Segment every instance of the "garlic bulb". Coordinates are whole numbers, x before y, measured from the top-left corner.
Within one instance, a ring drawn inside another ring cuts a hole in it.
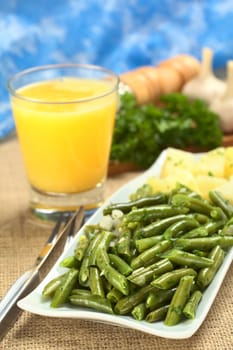
[[[223,132],[228,133],[233,131],[233,61],[228,61],[227,66],[227,82],[225,90],[223,94],[219,97],[213,100],[211,104],[210,105],[210,110],[211,110],[219,115],[221,128]]]
[[[201,99],[205,101],[209,104],[212,100],[220,95],[224,92],[225,87],[225,83],[216,77],[215,77],[213,73],[212,67],[213,51],[208,48],[204,48],[202,52],[202,60],[200,72],[196,77],[185,84],[182,90],[182,93],[192,98],[197,98]]]

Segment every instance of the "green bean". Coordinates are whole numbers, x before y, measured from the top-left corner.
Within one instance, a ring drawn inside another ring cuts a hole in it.
[[[163,257],[168,259],[174,263],[175,263],[179,265],[191,267],[191,268],[196,269],[207,267],[211,266],[213,264],[213,260],[209,258],[201,257],[191,253],[184,251],[180,250],[173,248],[175,249],[173,249],[167,253],[163,254]]]
[[[166,315],[165,322],[164,320],[165,325],[170,326],[176,325],[181,320],[182,314],[183,309],[190,295],[190,293],[194,278],[194,276],[185,276],[181,278],[177,289],[173,296]]]
[[[80,295],[84,296],[87,295],[91,295],[91,291],[88,289],[74,288],[76,289],[72,289],[71,294],[72,295]]]
[[[120,235],[120,237],[117,243],[117,250],[118,254],[123,256],[124,257],[128,259],[130,259],[131,255],[130,247],[131,241],[131,231],[128,229],[122,229],[122,231]]]
[[[135,241],[135,245],[138,252],[140,253],[150,248],[156,244],[162,241],[165,238],[161,235],[157,235],[159,236],[153,236],[145,238],[138,239]]]
[[[120,257],[114,254],[109,253],[108,255],[110,260],[111,265],[115,268],[122,274],[125,276],[127,276],[133,271],[130,265],[126,262]]]
[[[132,222],[128,222],[125,217],[123,221],[126,226],[126,227],[132,231],[136,231],[140,226],[141,228],[142,223],[141,223],[137,221],[133,222],[132,220]]]
[[[150,196],[154,194],[154,192],[151,186],[147,183],[144,184],[138,188],[137,189],[134,193],[131,193],[129,197],[131,199],[129,200],[134,200],[145,197]]]
[[[196,310],[200,301],[202,297],[202,295],[201,291],[197,290],[193,292],[187,302],[183,310],[183,314],[184,314],[186,318],[193,319],[195,318]]]
[[[192,212],[207,215],[211,218],[215,219],[216,220],[222,220],[226,221],[228,219],[227,218],[223,211],[220,207],[215,207],[205,200],[197,198],[192,198],[187,196],[187,195],[182,194],[178,194],[173,197],[172,198],[172,205],[184,206],[190,210]]]
[[[221,248],[229,248],[233,246],[233,236],[226,236],[219,235],[215,236],[208,237],[192,238],[189,239],[185,238],[180,238],[175,241],[174,246],[181,249],[188,250],[196,250],[194,249],[200,250],[207,251],[211,249],[217,245],[220,245]]]
[[[153,310],[160,307],[165,305],[165,304],[169,303],[173,296],[176,290],[176,288],[171,289],[167,290],[156,289],[148,294],[146,301],[146,307],[150,309],[151,310]]]
[[[221,236],[219,243],[219,244],[221,247],[222,248],[229,248],[233,246],[233,236]]]
[[[126,215],[126,220],[129,222],[142,222],[149,223],[157,219],[161,219],[180,214],[186,214],[190,210],[183,206],[181,207],[165,204],[161,205],[153,206],[146,208],[135,209]]]
[[[151,286],[152,285],[155,287],[162,289],[170,289],[176,286],[179,282],[182,277],[187,275],[196,277],[197,273],[194,269],[190,268],[179,268],[181,269],[177,269],[170,271],[172,272],[167,272],[164,274],[158,277],[151,282]]]
[[[135,306],[131,312],[131,313],[134,318],[135,319],[139,321],[143,320],[146,314],[146,307],[144,302],[141,303]]]
[[[163,240],[152,247],[144,251],[137,256],[132,259],[131,262],[131,267],[134,269],[138,268],[147,264],[151,259],[155,259],[158,260],[157,257],[157,256],[171,247],[172,245],[171,241],[167,240]]]
[[[88,240],[92,239],[92,238],[100,233],[103,229],[99,224],[93,224],[91,225],[87,225],[84,227],[84,231],[88,238]]]
[[[128,296],[121,298],[116,304],[114,309],[117,314],[124,315],[128,314],[135,306],[144,301],[145,301],[147,296],[149,292],[155,290],[155,287],[154,287],[150,285],[146,285],[146,286],[139,289],[132,293]]]
[[[187,231],[192,228],[195,228],[199,226],[199,224],[195,219],[188,217],[187,217],[184,219],[174,223],[165,230],[164,235],[163,233],[164,238],[168,240],[177,236]]]
[[[70,268],[74,268],[78,269],[80,267],[80,263],[76,258],[75,256],[69,256],[65,258],[60,262],[59,266],[60,265],[62,267]]]
[[[195,228],[186,233],[182,235],[182,238],[191,238],[204,237],[208,236],[208,232],[206,228],[204,226],[200,226],[200,227]]]
[[[99,270],[97,267],[91,266],[90,269],[90,276],[89,281],[90,289],[93,295],[98,295],[102,297],[105,297],[105,295],[102,281]]]
[[[101,274],[101,277],[102,279],[105,292],[106,293],[107,293],[112,290],[113,287],[112,286],[110,282],[106,279],[104,275]]]
[[[69,296],[77,281],[78,277],[78,270],[71,268],[66,274],[62,280],[60,284],[56,290],[50,305],[55,308],[60,306],[68,301]]]
[[[204,288],[208,286],[211,282],[216,274],[224,259],[225,255],[224,251],[222,250],[220,246],[215,246],[211,251],[208,257],[214,261],[214,262],[211,267],[201,269],[198,274],[197,279],[197,284],[202,288]]]
[[[172,205],[183,206],[188,208],[193,212],[195,212],[210,216],[211,215],[211,211],[215,208],[214,207],[202,199],[196,198],[191,198],[184,194],[177,194],[173,196],[171,201]]]
[[[209,217],[203,214],[197,213],[193,213],[186,215],[190,217],[191,217],[198,221],[200,224],[204,224],[208,222],[210,219]]]
[[[81,264],[79,278],[79,283],[84,286],[86,286],[88,282],[89,274],[90,274],[89,269],[90,266],[95,266],[96,264],[96,257],[99,246],[102,247],[108,246],[110,242],[114,235],[110,232],[106,231],[102,231],[102,232],[94,236],[93,237],[90,242],[88,246],[85,254]]]
[[[195,249],[191,251],[193,252],[192,253],[198,256],[204,257],[208,257],[208,251],[204,251]]]
[[[224,220],[222,221],[227,222],[228,219],[223,210],[219,207],[214,207],[212,211],[211,210],[211,214],[210,216],[215,220]]]
[[[203,227],[207,230],[208,234],[208,235],[212,235],[213,234],[218,233],[219,230],[222,229],[225,224],[225,221],[221,220],[217,220],[219,221],[211,221],[205,224]]]
[[[144,286],[144,285],[152,280],[154,275],[160,275],[164,273],[173,269],[173,264],[167,259],[163,259],[159,261],[146,267],[140,268],[136,270],[135,269],[129,277],[128,275],[128,280],[133,283],[140,286]]]
[[[84,256],[89,243],[89,241],[86,235],[84,233],[83,235],[79,237],[78,245],[77,246],[74,252],[74,255],[77,260],[80,261],[82,260]]]
[[[170,195],[170,197],[174,196],[176,194],[187,194],[185,195],[193,197],[197,198],[201,198],[201,196],[196,192],[192,190],[187,186],[183,185],[185,184],[177,183],[175,188],[171,190]]]
[[[114,287],[107,293],[107,297],[106,295],[107,299],[108,299],[113,303],[115,304],[121,299],[123,295],[119,290]]]
[[[169,305],[164,305],[159,308],[152,311],[148,313],[145,319],[145,321],[150,322],[150,323],[162,320],[166,317],[169,307]]]
[[[152,223],[139,229],[139,230],[141,237],[149,237],[153,236],[160,235],[172,224],[176,222],[186,218],[186,215],[182,214],[178,215],[170,216]]]
[[[220,231],[220,235],[227,236],[233,236],[233,216],[224,226],[222,230]]]
[[[112,239],[113,239],[114,235],[112,232],[108,231],[102,231],[99,236],[99,238],[96,243],[89,255],[89,263],[88,261],[89,266],[95,266],[96,264],[96,260],[99,250],[107,250]]]
[[[233,246],[233,206],[217,192],[210,193],[210,201],[204,200],[200,195],[181,185],[169,194],[157,194],[153,197],[122,203],[116,203],[109,205],[106,209],[106,214],[114,216],[114,210],[121,210],[121,214],[117,224],[112,226],[111,231],[104,230],[100,224],[88,225],[84,228],[84,234],[80,238],[72,256],[66,257],[60,264],[64,267],[69,267],[69,271],[49,282],[42,291],[42,295],[51,298],[51,307],[57,307],[69,301],[74,305],[91,307],[98,311],[132,316],[137,320],[143,320],[150,322],[165,319],[164,324],[170,326],[178,323],[182,317],[193,319],[205,288],[211,283],[222,263],[228,249]]]
[[[157,204],[161,204],[166,203],[168,198],[166,194],[161,192],[162,193],[157,193],[153,196],[143,197],[130,202],[118,203],[111,204],[102,210],[104,215],[111,214],[113,210],[119,210],[123,212],[123,213],[127,213],[131,211],[134,208],[140,208],[150,206]]]
[[[113,314],[114,313],[112,307],[112,306],[109,300],[100,296],[96,295],[80,295],[76,294],[78,295],[71,295],[69,298],[70,301],[72,305],[88,307],[88,308],[92,308],[96,310],[101,312]]]
[[[59,285],[61,284],[62,280],[66,274],[61,274],[63,275],[60,275],[48,282],[43,289],[42,294],[45,297],[52,297],[54,294]]]
[[[105,277],[110,283],[113,286],[119,290],[122,294],[127,295],[129,294],[129,287],[128,282],[125,276],[124,276],[119,272],[113,268],[107,260],[109,259],[106,252],[103,250],[104,251],[99,250],[97,254],[97,265]]]
[[[89,263],[90,257],[93,251],[94,250],[95,250],[101,238],[100,233],[92,237],[83,258],[80,269],[79,276],[79,283],[84,286],[87,284],[89,276]]]
[[[220,207],[229,219],[230,218],[233,216],[233,207],[228,200],[227,200],[223,197],[221,193],[215,190],[211,190],[209,193],[209,196],[211,200],[215,205]]]
[[[175,243],[174,242],[175,247],[186,250],[196,250],[194,249],[203,250],[209,250],[216,246],[216,245],[220,244],[221,236],[211,236],[213,237],[208,237],[192,238],[188,239],[184,238],[181,238],[177,239]]]

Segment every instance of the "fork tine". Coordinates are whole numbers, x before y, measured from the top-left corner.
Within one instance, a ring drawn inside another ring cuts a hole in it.
[[[64,217],[61,215],[56,222],[56,223],[51,233],[42,249],[37,257],[34,265],[37,266],[47,254],[51,246],[56,240],[60,231],[61,226],[64,220]]]
[[[77,234],[77,231],[81,228],[85,221],[85,211],[83,206],[80,206],[79,210],[78,211],[76,216],[75,225],[73,229],[74,229],[74,233],[76,232]]]
[[[72,222],[69,229],[67,236],[67,238],[64,249],[65,250],[66,248],[70,243],[73,239],[73,237],[78,231],[82,226],[84,222],[85,217],[84,214],[84,209],[82,205],[77,212],[76,215],[75,219]]]
[[[61,215],[56,222],[56,223],[53,229],[51,234],[48,239],[47,243],[52,243],[53,241],[56,237],[58,233],[62,223],[64,221],[64,217]]]
[[[74,213],[68,212],[60,213],[57,217],[56,223],[53,229],[51,234],[48,239],[45,245],[38,256],[35,265],[37,266],[47,254],[51,247],[56,241],[58,239],[62,224],[64,224],[63,229],[64,231],[66,227],[65,226],[70,225],[69,229],[67,231],[66,235],[64,235],[64,244],[63,251],[67,247],[71,240],[72,240],[73,236],[82,225],[84,221],[84,208],[81,206],[75,214]]]

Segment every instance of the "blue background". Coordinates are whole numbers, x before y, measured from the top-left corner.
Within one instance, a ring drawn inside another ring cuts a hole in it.
[[[65,62],[87,63],[102,65],[113,70],[117,73],[122,73],[142,65],[155,65],[164,59],[182,53],[189,53],[200,59],[202,47],[210,47],[214,52],[214,68],[225,67],[227,60],[233,59],[233,0],[222,0],[165,0],[161,1],[151,0],[44,0],[37,1],[29,0],[2,0],[0,4],[0,139],[6,137],[14,128],[14,123],[11,112],[6,84],[7,79],[13,74],[23,69],[45,64]]]

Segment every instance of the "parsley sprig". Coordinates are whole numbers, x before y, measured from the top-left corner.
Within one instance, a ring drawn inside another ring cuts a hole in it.
[[[222,132],[220,128],[219,119],[218,115],[210,111],[204,101],[200,100],[191,100],[186,96],[180,93],[174,93],[161,96],[162,108],[151,104],[138,106],[135,98],[131,93],[126,93],[120,97],[120,108],[116,119],[111,152],[111,160],[117,160],[121,162],[128,162],[133,163],[139,168],[144,169],[150,166],[155,160],[162,150],[168,147],[174,147],[183,149],[191,147],[207,150],[220,146],[222,142]]]

